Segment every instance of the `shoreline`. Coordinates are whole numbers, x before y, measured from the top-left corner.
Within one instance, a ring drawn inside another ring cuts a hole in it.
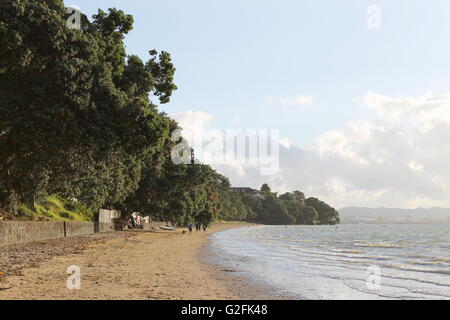
[[[228,290],[236,292],[239,297],[237,300],[299,300],[300,298],[282,292],[278,289],[274,287],[255,280],[242,272],[228,267],[220,262],[219,254],[210,244],[211,240],[209,238],[214,234],[218,232],[222,232],[227,230],[219,230],[208,235],[206,243],[201,250],[200,260],[207,265],[211,266],[215,270],[214,275],[217,280],[225,283]],[[241,228],[248,227],[254,228],[262,225],[248,224]]]
[[[38,256],[18,271],[0,279],[0,300],[228,300],[283,299],[262,286],[256,285],[233,275],[229,271],[204,261],[209,235],[232,228],[252,227],[252,224],[225,223],[213,225],[207,232],[194,232],[192,236],[180,234],[185,229],[180,229],[175,232],[137,232],[111,233],[119,236],[98,241],[92,237],[74,237],[62,243],[55,240],[30,244],[12,245],[0,247],[0,258],[12,261],[17,258],[17,253],[26,248],[31,248],[36,252],[45,252],[44,248],[59,247],[59,253],[39,261]],[[71,266],[78,266],[81,272],[81,290],[69,290],[66,283],[69,276],[66,269]],[[72,242],[79,242],[84,239],[83,245],[76,248]]]

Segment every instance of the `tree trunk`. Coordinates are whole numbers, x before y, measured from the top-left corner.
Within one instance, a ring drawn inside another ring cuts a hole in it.
[[[10,191],[10,192],[8,204],[8,211],[12,214],[16,216],[18,215],[18,198],[16,192],[13,190]]]

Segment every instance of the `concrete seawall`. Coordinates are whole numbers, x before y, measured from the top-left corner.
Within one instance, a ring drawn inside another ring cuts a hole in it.
[[[114,223],[95,222],[46,222],[24,221],[0,221],[0,245],[4,245],[31,242],[62,238],[66,237],[88,235],[98,233],[112,232],[115,231]],[[160,222],[151,222],[153,223],[144,224],[144,230],[148,230],[157,229],[166,223]]]
[[[87,235],[97,233],[109,232],[114,231],[114,223],[95,223],[73,222],[65,222],[65,234],[67,237],[74,236]]]
[[[98,233],[110,232],[114,231],[114,223],[68,222],[45,222],[23,221],[2,221],[0,224],[0,245],[14,244],[39,241],[62,238],[66,237],[88,235]],[[150,226],[145,226],[144,229],[149,230]],[[155,226],[161,224],[155,223]]]
[[[33,222],[10,221],[6,222],[0,222],[0,245],[18,243],[38,241],[61,238],[65,237],[64,228],[64,222]]]

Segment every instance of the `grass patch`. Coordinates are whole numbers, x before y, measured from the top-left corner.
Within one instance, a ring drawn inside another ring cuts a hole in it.
[[[93,211],[81,204],[71,200],[65,199],[56,195],[52,195],[35,204],[34,208],[30,208],[22,204],[19,205],[19,214],[21,220],[28,220],[35,221],[45,219],[45,220],[60,221],[68,221],[91,222],[94,220],[94,215]]]

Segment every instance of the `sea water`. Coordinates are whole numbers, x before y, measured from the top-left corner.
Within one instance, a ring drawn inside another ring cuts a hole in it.
[[[306,299],[450,299],[450,225],[350,225],[328,226],[268,226],[233,229],[213,234],[209,246],[216,262],[237,272],[242,276],[269,286],[280,293]]]

